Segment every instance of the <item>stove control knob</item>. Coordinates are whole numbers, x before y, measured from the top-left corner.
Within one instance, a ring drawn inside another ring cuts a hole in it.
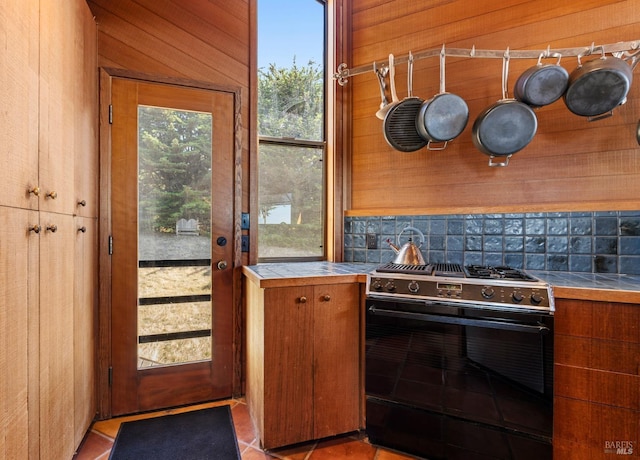
[[[532,293],[530,297],[530,301],[532,305],[539,305],[542,301],[543,300],[541,295],[537,293]]]
[[[416,293],[418,292],[420,288],[419,284],[415,281],[411,281],[408,286],[408,290],[412,293]]]
[[[380,280],[374,280],[371,286],[375,291],[381,291],[383,288],[383,286]]]
[[[394,292],[396,289],[395,283],[392,281],[390,281],[386,283],[384,287],[386,291],[390,292]]]
[[[491,287],[487,287],[489,286],[482,288],[482,295],[485,299],[489,299],[493,298],[495,294],[495,290]]]
[[[521,303],[524,298],[523,294],[522,293],[518,291],[514,291],[512,294],[512,300],[516,303]]]

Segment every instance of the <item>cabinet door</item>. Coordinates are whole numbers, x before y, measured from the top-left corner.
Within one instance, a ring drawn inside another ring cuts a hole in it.
[[[75,43],[76,60],[80,68],[73,74],[77,88],[74,94],[74,120],[75,124],[74,135],[74,156],[75,178],[74,183],[76,214],[88,217],[98,217],[98,158],[97,135],[98,106],[97,43],[96,26],[91,12],[88,8],[77,8],[75,12],[76,16]]]
[[[314,319],[313,323],[314,355],[314,438],[320,438],[359,429],[359,415],[360,401],[359,397],[360,375],[359,342],[360,338],[359,311],[359,288],[357,283],[316,286],[314,290]]]
[[[40,2],[40,71],[39,166],[40,209],[57,213],[73,214],[76,208],[73,179],[76,117],[75,108],[82,86],[74,79],[78,73],[82,74],[82,66],[77,56],[77,49],[75,45],[75,18],[74,13],[77,7],[77,1],[53,2]],[[66,37],[63,42],[60,37]]]
[[[74,316],[73,312],[74,260],[74,246],[76,230],[72,216],[40,212],[40,223],[42,230],[40,234],[40,259],[39,263],[40,287],[39,405],[40,409],[40,458],[55,459],[66,459],[73,457],[74,447],[73,413],[74,401]]]
[[[286,445],[313,439],[313,345],[313,304],[314,290],[311,286],[265,289],[264,318],[264,414],[265,420],[262,438],[265,448]]]
[[[36,211],[29,211],[6,207],[0,207],[0,226],[2,233],[0,241],[0,428],[0,458],[5,459],[27,458],[28,454],[29,428],[28,410],[29,368],[29,347],[31,343],[37,344],[37,338],[30,340],[29,333],[33,331],[37,334],[37,321],[31,328],[29,323],[37,314],[37,278],[38,234],[28,231],[29,227],[38,224],[38,215]],[[37,430],[33,435],[37,443]]]
[[[95,415],[96,403],[95,357],[97,353],[95,339],[97,331],[96,323],[97,295],[97,268],[98,264],[97,251],[97,224],[96,219],[75,217],[74,297],[73,310],[74,386],[74,448],[80,444]]]
[[[556,302],[555,335],[554,422],[554,456],[565,459],[602,458],[623,454],[637,453],[637,438],[640,428],[640,305],[572,300],[561,299]]]
[[[3,1],[0,5],[0,31],[2,31],[2,48],[0,55],[0,97],[3,112],[0,126],[0,143],[2,150],[0,157],[0,205],[24,208],[38,209],[38,198],[26,192],[38,185],[38,91],[39,1]]]

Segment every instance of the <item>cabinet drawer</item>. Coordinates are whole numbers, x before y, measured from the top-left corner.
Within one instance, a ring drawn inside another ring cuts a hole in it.
[[[640,344],[625,342],[561,335],[555,334],[555,362],[561,364],[633,375],[640,375]]]

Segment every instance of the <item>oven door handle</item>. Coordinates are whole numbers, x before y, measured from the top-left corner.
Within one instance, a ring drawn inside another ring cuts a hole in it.
[[[550,331],[548,327],[542,324],[534,325],[497,321],[457,317],[420,313],[389,310],[377,308],[373,305],[368,308],[372,314],[393,317],[441,323],[480,327],[531,333],[546,334]]]

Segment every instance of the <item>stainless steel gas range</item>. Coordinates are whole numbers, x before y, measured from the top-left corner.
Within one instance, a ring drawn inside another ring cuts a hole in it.
[[[438,301],[446,301],[455,304],[472,304],[477,308],[491,308],[518,311],[527,310],[553,313],[555,308],[552,289],[550,285],[532,276],[521,270],[508,267],[499,267],[472,265],[464,266],[452,264],[405,265],[390,263],[379,267],[368,275],[366,290],[367,296],[378,298]]]
[[[552,459],[553,356],[554,300],[551,286],[523,271],[507,267],[463,266],[451,264],[408,265],[389,264],[379,267],[368,275],[366,290],[366,350],[365,381],[367,434],[371,442],[429,459]]]

